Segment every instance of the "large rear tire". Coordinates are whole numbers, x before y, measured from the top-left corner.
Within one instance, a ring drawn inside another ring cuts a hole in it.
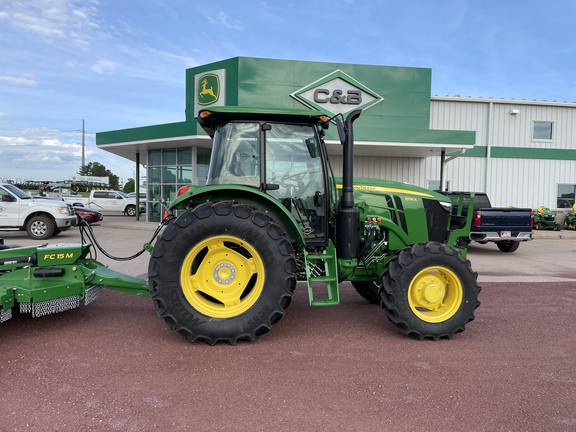
[[[389,264],[382,277],[383,284],[381,292],[382,303],[388,318],[401,332],[415,339],[451,339],[454,334],[465,330],[465,325],[474,319],[474,311],[479,306],[478,295],[481,289],[477,282],[477,274],[471,268],[470,261],[466,259],[455,249],[437,242],[416,243],[408,248],[401,250]]]
[[[221,340],[233,345],[239,340],[250,340],[270,330],[273,324],[280,320],[290,303],[296,283],[296,262],[292,246],[282,229],[264,213],[246,205],[229,202],[204,203],[188,210],[167,227],[155,246],[149,266],[149,289],[157,311],[173,331],[178,332],[191,341],[204,341],[212,346]]]

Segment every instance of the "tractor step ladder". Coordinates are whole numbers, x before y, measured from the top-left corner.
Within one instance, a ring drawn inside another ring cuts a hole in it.
[[[305,250],[305,264],[310,304],[313,306],[326,306],[339,304],[339,292],[337,266],[337,262],[336,249],[330,240],[327,248],[321,254],[310,253]],[[314,299],[313,287],[312,286],[313,283],[325,283],[327,286],[327,298],[323,299]],[[310,264],[316,264],[317,267],[324,268],[324,276],[311,276]]]

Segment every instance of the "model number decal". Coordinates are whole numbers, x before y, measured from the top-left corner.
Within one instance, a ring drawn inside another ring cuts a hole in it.
[[[69,259],[74,258],[74,253],[57,253],[52,254],[45,254],[44,256],[44,260],[54,260]]]

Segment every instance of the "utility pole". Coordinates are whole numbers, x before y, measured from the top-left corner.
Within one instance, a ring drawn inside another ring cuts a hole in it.
[[[85,122],[83,118],[82,123],[82,156],[81,167],[82,169],[85,165]]]

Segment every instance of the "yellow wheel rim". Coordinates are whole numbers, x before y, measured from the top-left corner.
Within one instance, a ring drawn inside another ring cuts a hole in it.
[[[418,273],[413,279],[409,287],[408,294],[408,301],[411,308],[415,315],[424,321],[432,323],[439,323],[447,320],[456,314],[462,302],[463,296],[463,288],[459,278],[450,270],[441,266],[432,266],[426,268]]]
[[[250,309],[261,296],[264,284],[264,265],[260,256],[252,246],[239,238],[228,236],[215,236],[200,242],[194,246],[184,259],[180,277],[183,293],[190,305],[202,314],[215,318],[230,318],[238,315]]]

